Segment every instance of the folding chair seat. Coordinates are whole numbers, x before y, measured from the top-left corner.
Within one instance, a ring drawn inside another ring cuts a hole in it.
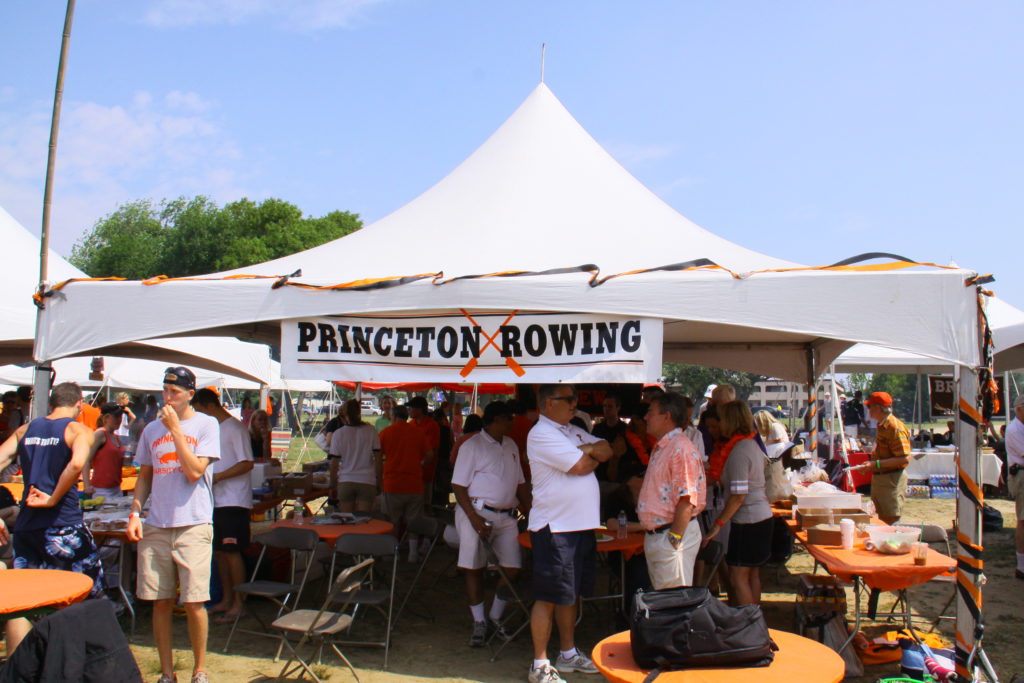
[[[289,601],[294,597],[291,603],[292,609],[298,603],[306,583],[312,564],[313,554],[320,539],[314,530],[288,527],[279,527],[255,538],[254,541],[263,545],[250,581],[235,586],[233,590],[243,595],[243,606],[250,596],[268,599],[278,606],[277,617],[289,608]],[[291,555],[291,563],[289,581],[285,582],[262,579],[257,579],[270,549],[289,550]],[[237,628],[242,612],[234,618],[223,652],[227,653],[232,639],[236,631],[257,635],[276,637],[268,632],[266,623],[254,611],[252,616],[257,620],[263,630],[259,631]],[[304,566],[300,579],[296,581],[297,568],[301,559]]]
[[[343,560],[352,559],[354,564],[368,558],[373,558],[375,562],[374,568],[369,572],[368,581],[350,594],[342,596],[345,601],[355,606],[353,617],[357,614],[360,606],[371,607],[379,612],[385,620],[384,636],[379,640],[353,639],[338,641],[342,644],[384,647],[384,660],[383,669],[387,669],[392,630],[396,581],[399,549],[398,541],[390,535],[360,534],[346,534],[337,539],[332,556],[331,576],[335,570],[335,559]],[[391,569],[386,575],[381,571],[387,558],[390,558]],[[387,587],[383,588],[374,588],[379,585]]]
[[[321,661],[324,646],[329,646],[349,669],[358,683],[359,679],[352,664],[338,647],[334,637],[351,626],[352,616],[344,613],[351,601],[345,596],[352,596],[366,579],[374,562],[373,558],[369,558],[356,565],[343,570],[334,581],[331,590],[318,610],[308,609],[297,609],[278,617],[271,626],[281,632],[276,637],[280,640],[279,650],[286,646],[290,654],[276,680],[281,681],[292,674],[301,670],[300,679],[308,673],[317,683],[323,683],[300,653],[303,648],[310,641],[314,642],[317,661]],[[288,638],[289,633],[298,633],[302,636],[294,648]],[[343,599],[342,608],[337,611],[331,611],[327,608]],[[293,667],[292,661],[299,662]]]

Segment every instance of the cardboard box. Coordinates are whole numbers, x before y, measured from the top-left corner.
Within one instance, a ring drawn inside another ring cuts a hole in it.
[[[314,477],[310,474],[291,473],[286,475],[279,480],[281,495],[286,497],[303,495],[311,490]]]
[[[842,545],[842,537],[840,528],[838,524],[821,524],[807,528],[808,542],[813,545],[832,546],[838,546]]]
[[[841,519],[846,518],[853,520],[855,524],[870,524],[870,516],[861,509],[853,508],[817,509],[812,508],[806,509],[797,509],[797,520],[802,530],[807,530],[819,524],[838,524]]]

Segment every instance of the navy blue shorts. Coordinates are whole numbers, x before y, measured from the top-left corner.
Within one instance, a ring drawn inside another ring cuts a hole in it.
[[[730,529],[726,561],[730,566],[761,567],[769,561],[771,554],[773,519],[769,518],[760,522],[744,524],[733,521]]]
[[[14,569],[53,569],[71,571],[84,574],[93,579],[94,583],[88,597],[100,597],[103,593],[103,571],[91,532],[84,524],[73,525],[43,529],[19,531],[12,534],[13,541]]]
[[[593,590],[596,568],[596,539],[593,530],[555,533],[546,526],[540,530],[530,532],[533,562],[533,590],[535,599],[557,605],[573,605],[580,596],[589,596]]]

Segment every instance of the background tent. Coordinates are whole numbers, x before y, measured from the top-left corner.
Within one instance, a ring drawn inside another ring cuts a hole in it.
[[[73,282],[48,300],[35,352],[41,360],[165,334],[219,334],[278,342],[281,319],[312,315],[504,309],[584,312],[651,317],[664,320],[664,359],[751,371],[805,382],[855,341],[925,354],[953,364],[978,365],[975,291],[963,285],[974,273],[960,269],[911,268],[896,263],[866,269],[845,265],[820,271],[761,254],[713,235],[675,212],[622,168],[579,125],[542,83],[492,137],[442,181],[400,210],[357,232],[311,250],[237,271],[264,277],[241,279],[205,278],[169,281],[150,287],[137,282]],[[110,320],[99,312],[124,307],[149,312],[147,316]],[[869,307],[851,305],[856,301],[880,302]],[[184,307],[189,316],[172,315]]]
[[[0,314],[3,325],[0,329],[0,363],[23,363],[31,360],[35,333],[37,310],[32,301],[38,277],[40,242],[0,206],[0,240],[4,245],[5,264],[0,273]],[[265,346],[244,343],[222,337],[212,338],[154,338],[113,347],[106,345],[90,349],[90,355],[117,355],[192,365],[217,373],[241,376],[257,382],[268,382],[270,375],[269,353]],[[53,281],[86,277],[83,273],[50,249],[49,272]],[[135,315],[111,315],[113,310],[138,311],[136,304],[119,309],[107,308],[99,320],[120,318],[130,322]],[[64,333],[74,333],[72,327]]]

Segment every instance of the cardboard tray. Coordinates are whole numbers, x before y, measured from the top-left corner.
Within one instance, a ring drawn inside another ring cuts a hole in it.
[[[802,509],[797,509],[797,521],[803,531],[820,524],[838,523],[843,518],[848,518],[853,520],[855,524],[870,524],[870,517],[864,510],[857,508],[818,509],[814,508]]]

